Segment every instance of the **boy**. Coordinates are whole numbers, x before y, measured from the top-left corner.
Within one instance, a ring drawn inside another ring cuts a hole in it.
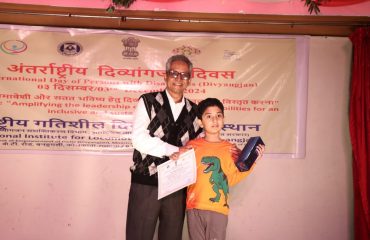
[[[231,143],[220,138],[220,133],[224,124],[224,106],[218,99],[212,98],[207,98],[199,103],[197,114],[199,124],[204,130],[205,137],[189,141],[186,146],[188,148],[194,148],[197,162],[197,181],[188,187],[187,192],[186,208],[189,236],[191,240],[221,240],[226,238],[226,230],[228,219],[229,206],[228,204],[229,186],[233,186],[247,176],[252,171],[240,172],[236,167],[230,152]],[[264,151],[264,146],[260,145],[257,148],[259,159]],[[170,159],[178,159],[179,152],[172,154]]]

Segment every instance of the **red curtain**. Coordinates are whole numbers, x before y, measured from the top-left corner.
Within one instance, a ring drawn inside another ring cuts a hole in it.
[[[370,220],[369,211],[370,189],[370,27],[362,27],[355,30],[350,37],[353,44],[353,63],[350,102],[350,117],[349,115],[350,131],[353,154],[353,173],[354,195],[354,227],[356,240],[370,240]]]
[[[354,4],[358,4],[359,3],[369,1],[367,0],[324,0],[319,4],[326,7],[328,7],[345,6]]]

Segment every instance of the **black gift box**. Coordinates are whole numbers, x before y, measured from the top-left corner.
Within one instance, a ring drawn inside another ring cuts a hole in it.
[[[236,160],[236,165],[241,172],[248,171],[254,163],[258,156],[258,152],[256,150],[257,146],[261,144],[261,145],[265,145],[261,138],[262,137],[257,136],[255,137],[251,137],[246,144],[243,149],[237,161]]]

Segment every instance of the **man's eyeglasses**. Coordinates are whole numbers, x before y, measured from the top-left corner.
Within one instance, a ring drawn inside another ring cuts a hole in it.
[[[188,72],[178,72],[174,70],[169,70],[167,73],[169,77],[176,79],[180,74],[180,79],[183,80],[189,80],[190,78],[190,73]]]

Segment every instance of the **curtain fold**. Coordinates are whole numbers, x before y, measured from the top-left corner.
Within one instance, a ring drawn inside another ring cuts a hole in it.
[[[354,195],[354,228],[356,240],[370,240],[370,220],[369,211],[370,189],[370,101],[370,27],[362,27],[355,30],[350,37],[353,44],[353,63],[351,85],[349,119],[350,131],[353,155],[353,173]]]
[[[327,7],[333,7],[342,6],[346,6],[350,5],[365,2],[369,0],[325,0],[321,2],[320,5]]]

